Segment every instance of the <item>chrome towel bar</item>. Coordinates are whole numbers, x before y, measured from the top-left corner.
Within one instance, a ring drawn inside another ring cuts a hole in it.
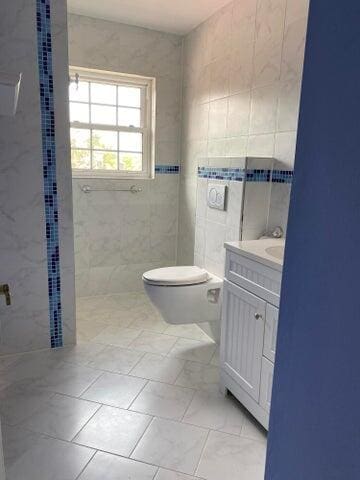
[[[84,193],[99,192],[109,191],[124,192],[129,192],[133,194],[135,194],[141,192],[142,190],[141,188],[136,186],[137,185],[133,185],[129,188],[120,189],[116,188],[107,188],[109,189],[102,188],[92,187],[89,185],[84,185],[80,187],[81,189]]]

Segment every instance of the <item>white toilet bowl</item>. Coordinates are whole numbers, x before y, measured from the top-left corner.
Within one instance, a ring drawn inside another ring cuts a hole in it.
[[[193,266],[191,267],[175,267],[161,268],[144,273],[143,278],[145,290],[151,301],[161,314],[166,322],[170,324],[185,324],[210,322],[210,324],[214,322],[219,326],[220,324],[223,280],[198,267]]]

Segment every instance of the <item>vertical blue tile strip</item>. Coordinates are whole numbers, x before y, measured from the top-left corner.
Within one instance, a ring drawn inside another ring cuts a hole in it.
[[[38,58],[40,90],[41,125],[42,133],[42,146],[43,168],[45,215],[46,223],[47,261],[50,322],[50,329],[51,347],[54,348],[63,346],[62,326],[61,293],[58,218],[58,208],[56,166],[55,135],[55,122],[52,53],[51,23],[50,4],[51,0],[36,0],[36,7],[37,36],[38,44]]]

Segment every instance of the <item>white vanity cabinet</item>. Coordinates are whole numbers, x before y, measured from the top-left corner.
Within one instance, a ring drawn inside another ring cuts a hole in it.
[[[253,414],[264,427],[268,428],[275,354],[282,265],[277,262],[255,260],[241,250],[233,244],[226,244],[227,249],[221,333],[221,388],[224,393],[228,390]]]

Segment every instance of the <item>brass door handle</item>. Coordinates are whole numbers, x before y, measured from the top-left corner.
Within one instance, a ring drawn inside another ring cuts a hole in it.
[[[0,285],[0,295],[4,295],[5,297],[7,307],[11,305],[11,300],[10,289],[8,284],[4,284]]]

